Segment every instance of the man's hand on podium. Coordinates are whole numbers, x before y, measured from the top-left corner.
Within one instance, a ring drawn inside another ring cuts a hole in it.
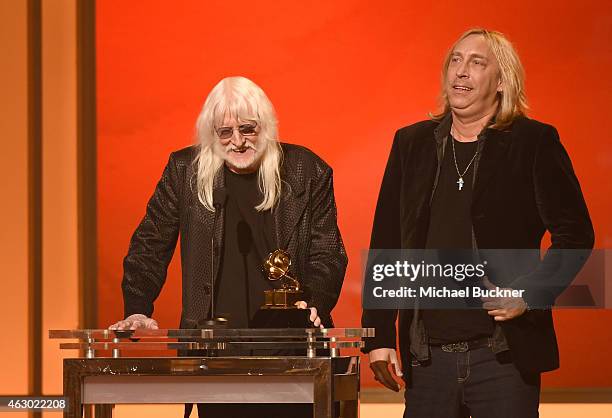
[[[392,376],[388,367],[390,362],[394,373],[398,378],[403,376],[397,357],[396,350],[389,348],[381,348],[370,351],[369,355],[370,367],[374,373],[375,379],[388,388],[396,392],[400,391],[400,385]]]
[[[117,322],[108,327],[112,330],[134,330],[139,328],[154,329],[159,329],[158,324],[156,320],[150,318],[143,314],[132,314],[126,318]]]
[[[324,324],[321,324],[321,320],[318,314],[316,307],[310,307],[311,314],[310,315],[310,321],[313,322],[316,327],[324,328]],[[294,304],[299,308],[297,309],[307,309],[307,303],[304,301],[299,301]]]

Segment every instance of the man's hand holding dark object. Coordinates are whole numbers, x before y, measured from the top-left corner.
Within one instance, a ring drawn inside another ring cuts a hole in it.
[[[493,316],[495,321],[506,321],[520,316],[527,311],[528,306],[522,297],[482,297],[483,304],[483,308],[487,310],[488,315]],[[483,280],[484,285],[487,289],[492,290],[498,288],[485,277]],[[502,290],[512,290],[505,288],[499,288]]]
[[[400,390],[401,386],[393,377],[388,367],[390,362],[394,374],[398,377],[402,377],[403,375],[397,357],[396,350],[388,348],[381,348],[370,351],[369,355],[370,367],[374,374],[375,379],[386,387],[396,392]]]

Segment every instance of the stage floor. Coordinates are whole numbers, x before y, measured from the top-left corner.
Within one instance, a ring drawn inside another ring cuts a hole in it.
[[[540,418],[608,418],[612,417],[612,404],[585,404],[587,403],[573,404],[556,403],[552,404],[540,404]],[[116,407],[114,417],[117,418],[159,418],[182,417],[183,411],[182,405],[120,405]],[[360,407],[360,418],[401,418],[403,413],[403,405],[392,403],[362,403]],[[194,410],[192,417],[197,415]]]

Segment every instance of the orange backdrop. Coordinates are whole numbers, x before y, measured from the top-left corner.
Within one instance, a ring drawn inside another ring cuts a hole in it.
[[[335,317],[338,326],[358,326],[360,314],[360,252],[368,245],[375,200],[395,129],[426,118],[427,112],[435,109],[439,83],[439,72],[444,52],[466,28],[480,26],[500,30],[510,37],[522,58],[527,74],[527,91],[534,118],[556,125],[573,161],[592,214],[599,248],[612,244],[612,225],[608,219],[611,190],[607,180],[612,164],[612,150],[607,122],[610,90],[612,22],[609,3],[602,1],[565,2],[519,0],[496,6],[489,1],[449,4],[418,1],[303,1],[299,2],[259,1],[131,1],[107,0],[97,2],[99,279],[99,326],[106,326],[122,316],[121,280],[123,255],[171,151],[192,143],[194,122],[207,93],[219,79],[229,75],[245,75],[263,87],[277,108],[282,140],[307,145],[333,166],[340,227],[351,259]],[[563,368],[544,377],[544,386],[575,387],[612,386],[612,340],[611,335],[612,311],[593,310],[555,312]],[[163,327],[177,327],[180,313],[180,266],[175,256],[165,288],[156,305],[155,316]],[[364,371],[364,385],[373,385],[369,372]]]

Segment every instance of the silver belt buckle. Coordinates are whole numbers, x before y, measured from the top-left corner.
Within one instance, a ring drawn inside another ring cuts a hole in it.
[[[445,344],[441,345],[441,349],[446,352],[466,352],[470,349],[467,342],[461,342],[457,343]]]

